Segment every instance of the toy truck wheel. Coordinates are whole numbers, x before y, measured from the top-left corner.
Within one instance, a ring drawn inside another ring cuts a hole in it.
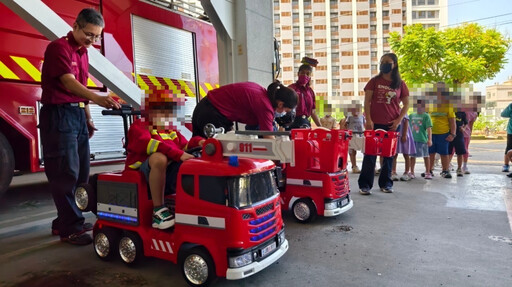
[[[293,214],[296,220],[301,223],[307,223],[312,221],[316,218],[317,212],[316,207],[312,201],[308,198],[301,198],[294,203],[293,206],[292,211],[293,209]]]
[[[118,249],[119,239],[119,231],[112,228],[105,228],[99,229],[96,233],[94,237],[94,246],[95,252],[99,258],[105,261],[109,261],[117,254],[116,251]]]
[[[210,284],[216,277],[215,266],[213,260],[209,254],[204,249],[197,247],[185,250],[183,254],[180,257],[180,263],[182,270],[182,274],[184,278],[190,286],[206,286]]]
[[[140,238],[136,233],[130,232],[125,232],[121,237],[119,241],[119,246],[118,248],[120,257],[125,264],[131,265],[135,265],[140,261],[143,256],[143,247],[142,242]]]
[[[10,184],[14,174],[15,160],[13,150],[11,146],[5,136],[0,132],[0,196],[5,192],[6,192]]]
[[[96,202],[96,193],[92,185],[87,183],[79,184],[75,190],[74,196],[76,205],[80,210],[84,212],[91,211],[96,214],[97,203]]]

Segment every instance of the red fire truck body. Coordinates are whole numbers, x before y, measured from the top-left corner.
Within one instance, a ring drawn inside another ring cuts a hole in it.
[[[90,0],[84,1],[64,0],[56,1],[42,0],[47,5],[71,26],[81,9],[88,7],[96,8],[103,14],[105,21],[103,38],[96,48],[120,70],[143,90],[158,77],[176,90],[189,96],[185,114],[191,116],[196,100],[218,85],[217,39],[214,28],[211,24],[160,5],[158,1],[123,0],[113,1]],[[28,23],[0,2],[0,37],[2,41],[0,49],[0,129],[0,195],[8,188],[14,171],[33,172],[42,171],[42,157],[37,127],[41,89],[40,84],[43,56],[49,41]],[[99,161],[123,157],[124,150],[122,144],[123,128],[120,122],[98,116],[102,108],[91,104],[91,111],[98,129],[91,141],[91,159]],[[98,93],[106,93],[108,89],[91,75],[87,85]]]
[[[350,197],[349,176],[346,168],[347,162],[348,144],[352,135],[350,130],[331,130],[319,128],[315,129],[291,129],[291,138],[295,146],[295,160],[294,165],[287,163],[283,169],[286,180],[286,184],[281,195],[284,210],[292,210],[294,217],[300,222],[308,222],[314,219],[316,215],[330,217],[344,213],[353,207],[353,202]]]
[[[311,222],[317,215],[326,216],[336,216],[345,212],[354,207],[350,195],[349,178],[346,168],[347,164],[348,144],[352,134],[350,130],[329,130],[321,128],[315,129],[292,129],[291,134],[287,132],[269,133],[278,136],[274,139],[257,138],[266,132],[240,131],[233,133],[220,134],[216,137],[221,140],[226,155],[238,155],[246,157],[279,160],[282,165],[280,183],[281,197],[283,210],[291,210],[294,217],[300,222]]]
[[[192,285],[208,284],[217,276],[229,279],[241,279],[255,274],[279,259],[288,250],[288,242],[285,238],[279,194],[274,174],[275,164],[269,160],[223,157],[222,146],[217,139],[207,139],[201,157],[183,162],[179,168],[175,195],[166,196],[166,200],[175,212],[175,226],[165,231],[151,227],[153,206],[144,176],[138,171],[128,170],[120,172],[99,174],[88,184],[83,185],[77,189],[78,198],[86,192],[86,204],[77,204],[83,210],[93,209],[98,217],[93,231],[95,251],[100,258],[106,260],[118,255],[127,264],[136,263],[143,255],[180,263],[185,280]]]

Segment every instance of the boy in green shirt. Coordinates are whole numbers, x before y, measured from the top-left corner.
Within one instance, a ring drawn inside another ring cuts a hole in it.
[[[432,175],[430,172],[432,168],[429,157],[429,147],[432,146],[432,122],[429,114],[425,113],[425,100],[418,100],[416,105],[417,109],[417,113],[413,113],[409,115],[410,120],[410,124],[415,144],[416,150],[416,154],[411,156],[411,174],[415,175],[414,174],[414,169],[417,157],[423,157],[425,165],[426,171],[421,175],[428,179],[432,179]]]

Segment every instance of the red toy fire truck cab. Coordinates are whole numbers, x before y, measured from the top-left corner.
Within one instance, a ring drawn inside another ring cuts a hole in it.
[[[269,160],[229,157],[223,156],[222,144],[218,139],[211,138],[206,140],[200,157],[182,163],[177,177],[176,194],[166,196],[166,201],[175,212],[175,226],[169,230],[152,229],[152,203],[146,180],[140,172],[131,170],[99,174],[92,177],[89,184],[78,187],[76,193],[77,205],[83,210],[91,209],[96,212],[97,219],[93,232],[95,252],[100,259],[109,260],[118,255],[126,264],[133,264],[144,256],[160,258],[180,265],[184,277],[188,284],[195,286],[208,284],[217,276],[229,279],[241,279],[257,273],[279,259],[288,250],[288,242],[285,238],[284,227],[281,214],[280,198],[274,175],[275,164]]]
[[[319,128],[315,129],[294,129],[290,132],[280,132],[274,133],[270,132],[242,131],[217,135],[217,139],[222,139],[224,150],[230,155],[238,155],[246,157],[279,160],[282,165],[282,171],[278,175],[281,193],[281,200],[284,210],[291,210],[296,220],[304,223],[312,221],[317,215],[326,216],[336,216],[345,212],[353,207],[353,203],[350,197],[350,193],[348,173],[346,169],[347,162],[348,144],[352,134],[347,130],[330,130]],[[267,135],[275,135],[275,139],[258,138],[258,136]]]

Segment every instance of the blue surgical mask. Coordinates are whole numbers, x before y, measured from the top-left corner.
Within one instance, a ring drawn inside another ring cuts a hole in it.
[[[380,71],[385,74],[386,74],[390,72],[391,72],[392,68],[392,63],[383,63],[381,64],[380,65]]]

